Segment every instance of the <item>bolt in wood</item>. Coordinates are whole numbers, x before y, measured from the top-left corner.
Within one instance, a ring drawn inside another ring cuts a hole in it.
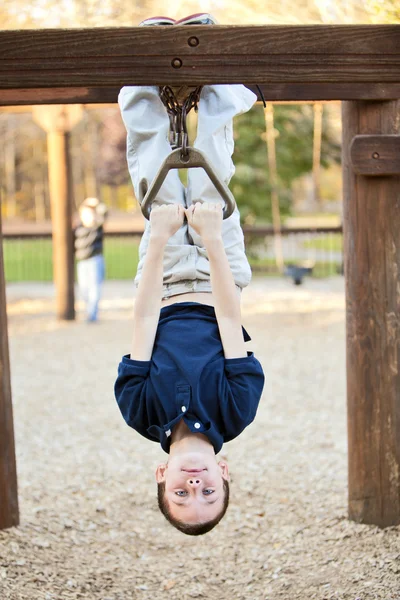
[[[182,60],[178,58],[174,58],[171,63],[172,67],[176,69],[178,69],[182,67]]]

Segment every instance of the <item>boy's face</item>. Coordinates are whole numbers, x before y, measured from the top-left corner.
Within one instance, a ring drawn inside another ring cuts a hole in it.
[[[167,464],[159,465],[156,472],[157,483],[165,482],[165,499],[168,504],[170,514],[174,518],[189,524],[193,524],[207,522],[215,518],[222,511],[224,496],[223,479],[229,480],[228,465],[222,461],[217,462],[214,456],[199,452],[188,452],[175,456],[171,456]]]

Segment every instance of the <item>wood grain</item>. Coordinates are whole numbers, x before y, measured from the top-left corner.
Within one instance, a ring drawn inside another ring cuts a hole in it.
[[[179,70],[171,66],[172,56],[148,56],[122,57],[118,59],[64,59],[43,61],[39,67],[30,59],[18,61],[0,61],[0,88],[5,89],[39,87],[116,86],[128,83],[132,85],[168,85],[186,84],[193,85],[219,83],[267,84],[284,83],[322,83],[326,84],[347,83],[396,83],[400,83],[400,58],[392,57],[369,63],[365,58],[356,58],[330,57],[321,61],[320,57],[258,57],[231,56],[223,60],[219,57],[187,57],[180,55],[182,66]]]
[[[365,177],[354,173],[350,160],[350,145],[355,135],[398,135],[400,131],[400,101],[394,102],[344,102],[343,107],[344,222],[344,239],[347,317],[347,371],[349,462],[349,514],[353,520],[383,526],[400,524],[400,280],[400,177]]]
[[[1,226],[1,209],[0,211],[0,530],[18,525],[19,521],[15,451],[13,423],[9,355],[5,289]]]
[[[250,86],[257,84],[264,86],[266,99],[305,99],[310,100],[362,98],[398,98],[400,83],[400,25],[372,26],[324,26],[241,26],[130,28],[99,28],[93,29],[0,31],[0,90],[24,90],[25,100],[28,89],[58,88],[60,94],[62,89],[71,88],[88,90],[88,101],[95,102],[94,96],[102,89],[111,95],[98,101],[115,101],[117,89],[126,84],[149,85],[182,84],[243,83]],[[182,68],[172,68],[173,58],[181,58]],[[187,41],[195,37],[199,44],[192,48]],[[8,102],[3,94],[0,98],[1,103]]]
[[[353,100],[357,99],[370,100],[395,99],[400,98],[400,83],[384,84],[370,84],[354,83],[350,86],[346,84],[306,83],[271,83],[267,85],[260,85],[264,98],[268,101],[306,101]],[[0,106],[28,106],[38,104],[93,104],[116,103],[120,87],[86,87],[64,87],[20,89],[0,89]],[[261,102],[262,97],[255,85],[247,85],[255,93]]]
[[[357,174],[373,176],[394,175],[400,176],[400,136],[396,135],[358,135],[353,139],[350,149],[350,155],[353,169]]]
[[[197,26],[144,28],[140,27],[22,30],[0,31],[0,60],[24,58],[48,59],[52,57],[61,57],[65,58],[80,57],[156,56],[182,54],[191,55],[252,55],[256,57],[264,54],[277,55],[282,54],[289,55],[314,54],[329,55],[399,55],[399,25],[359,25],[243,26],[219,25],[211,27]],[[187,40],[191,37],[198,37],[199,43],[197,47],[190,47]]]

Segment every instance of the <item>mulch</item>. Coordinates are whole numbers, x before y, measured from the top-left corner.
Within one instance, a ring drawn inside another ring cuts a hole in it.
[[[110,284],[106,285],[100,323],[91,326],[80,320],[73,323],[57,323],[52,316],[52,298],[37,288],[27,295],[27,288],[9,287],[9,326],[21,517],[21,526],[0,532],[0,600],[177,600],[196,598],[227,600],[400,600],[400,527],[383,529],[347,520],[347,477],[344,292],[342,278],[320,281],[309,280],[298,289],[288,281],[258,278],[243,294],[243,323],[252,337],[252,348],[265,367],[267,383],[256,421],[237,439],[224,446],[223,455],[228,460],[232,476],[230,506],[224,520],[209,534],[196,538],[185,536],[172,528],[157,510],[154,474],[156,466],[165,456],[158,446],[138,436],[123,423],[112,394],[116,368],[122,354],[129,352],[132,284]]]

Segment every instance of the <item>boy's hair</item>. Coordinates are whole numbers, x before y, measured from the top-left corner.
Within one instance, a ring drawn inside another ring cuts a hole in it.
[[[202,535],[210,531],[218,524],[225,514],[229,504],[229,482],[224,479],[223,484],[224,495],[223,506],[219,514],[213,519],[207,522],[192,524],[188,524],[175,519],[170,513],[167,501],[165,499],[165,482],[159,483],[157,485],[158,505],[165,518],[176,528],[180,531],[188,535]]]

